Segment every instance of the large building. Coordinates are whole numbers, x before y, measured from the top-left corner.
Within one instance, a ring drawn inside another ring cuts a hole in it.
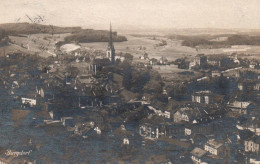
[[[113,37],[111,24],[110,23],[110,27],[109,40],[107,50],[107,58],[113,63],[115,63],[115,49],[113,43]]]

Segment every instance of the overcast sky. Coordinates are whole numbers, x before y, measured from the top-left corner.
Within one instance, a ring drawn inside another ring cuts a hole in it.
[[[21,22],[28,21],[26,14],[32,18],[40,15],[45,17],[44,22],[45,24],[49,24],[67,26],[81,26],[85,28],[107,28],[110,20],[115,28],[126,27],[159,28],[243,28],[260,29],[260,0],[0,0],[0,23],[14,22],[19,20]]]

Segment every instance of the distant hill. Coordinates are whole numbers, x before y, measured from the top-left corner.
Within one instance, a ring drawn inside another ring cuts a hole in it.
[[[182,44],[183,46],[194,47],[192,48],[199,46],[197,47],[210,48],[220,48],[229,47],[233,45],[250,45],[259,46],[260,44],[260,36],[258,35],[238,34],[224,34],[220,35],[196,35],[191,36],[183,35],[170,35],[166,36],[167,38],[172,39],[177,39],[182,40]],[[216,40],[219,38],[227,38],[223,40]]]
[[[84,29],[80,28],[82,27],[62,27],[46,25],[39,24],[25,23],[9,23],[5,24],[0,24],[0,29],[4,31],[5,31],[5,35],[20,35],[25,34],[23,35],[30,34],[37,34],[39,33],[52,34],[71,33],[71,35],[67,36],[64,41],[58,43],[59,46],[63,44],[74,42],[80,43],[89,42],[107,42],[109,39],[109,31],[102,30]],[[117,42],[127,41],[127,38],[125,36],[121,36],[117,35],[117,32],[113,32],[113,39],[116,43]]]
[[[0,28],[0,47],[3,46],[7,45],[9,40],[9,39],[6,34],[5,30]]]
[[[78,32],[82,30],[81,27],[62,27],[46,25],[39,24],[23,23],[8,23],[4,24],[0,24],[0,28],[4,30],[7,35],[27,34],[35,34],[39,33],[54,34],[67,33],[71,33]]]
[[[109,40],[109,31],[99,30],[94,30],[89,29],[85,30],[81,30],[80,32],[74,33],[73,34],[66,37],[65,38],[65,42],[77,42],[81,43],[88,42],[108,42]],[[117,32],[113,32],[113,40],[114,42],[118,42],[127,41],[127,38],[124,36],[117,35]]]

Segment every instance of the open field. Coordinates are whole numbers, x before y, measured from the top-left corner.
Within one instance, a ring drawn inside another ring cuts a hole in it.
[[[208,49],[197,49],[180,45],[182,40],[171,39],[173,40],[162,37],[158,37],[154,40],[150,37],[140,37],[129,35],[125,35],[129,41],[121,42],[115,42],[114,45],[117,53],[121,52],[133,54],[134,58],[137,58],[145,53],[148,53],[149,58],[154,58],[158,59],[161,57],[166,57],[167,59],[172,61],[178,58],[188,56],[186,57],[191,57],[201,53],[206,54],[230,54],[234,53],[243,54],[251,54],[243,57],[260,59],[260,46],[249,46],[245,45],[233,46],[230,48]],[[16,36],[9,36],[13,43],[8,46],[0,47],[0,54],[2,55],[4,51],[9,52],[18,50],[31,53],[38,53],[40,56],[45,57],[52,56],[54,52],[55,44],[59,41],[61,41],[70,34],[56,34],[52,35],[48,34],[34,34],[30,35],[24,35],[24,37]],[[106,50],[107,46],[107,42],[97,42],[93,43],[79,43],[83,47],[90,48],[100,50]],[[159,43],[161,39],[168,41],[166,46],[155,47],[155,45]]]
[[[57,34],[53,35],[49,34],[30,34],[32,35],[14,36],[9,36],[9,37],[11,41],[9,45],[7,46],[0,47],[0,55],[3,55],[5,50],[5,53],[11,52],[20,51],[27,53],[33,54],[37,54],[42,57],[48,57],[53,55],[54,54],[55,44],[57,42],[63,40],[64,37],[68,35],[69,34]]]
[[[196,53],[197,52],[193,49],[188,47],[181,46],[181,41],[174,41],[167,39],[168,44],[167,46],[155,47],[155,45],[159,43],[159,40],[152,40],[151,38],[147,37],[135,37],[130,35],[126,35],[128,41],[124,42],[118,42],[114,43],[115,48],[117,53],[119,52],[123,52],[132,54],[135,58],[139,58],[138,57],[146,52],[149,56],[149,58],[156,58],[158,59],[163,56],[168,58],[170,60],[174,60],[178,58],[188,54],[195,55]],[[87,47],[97,49],[101,49],[105,50],[107,46],[107,43],[83,43],[80,45]],[[143,49],[140,50],[140,47],[145,47],[145,50]]]
[[[209,49],[197,49],[189,47],[183,46],[181,44],[182,40],[171,40],[162,37],[158,39],[163,39],[167,41],[168,44],[166,46],[156,47],[154,45],[159,43],[159,40],[153,40],[149,37],[139,37],[128,35],[126,35],[128,41],[124,42],[120,42],[114,43],[115,48],[117,53],[122,52],[133,54],[134,58],[138,58],[138,57],[146,52],[149,56],[149,58],[154,58],[158,59],[161,57],[165,57],[169,60],[174,60],[178,58],[188,56],[186,57],[191,57],[201,53],[209,55],[212,54],[230,54],[234,53],[243,54],[251,54],[251,58],[256,58],[260,59],[260,46],[247,46],[242,45],[236,46],[232,46],[231,48]],[[81,46],[95,49],[106,50],[107,44],[107,43],[97,42],[99,43],[81,43]],[[142,47],[140,46],[145,47],[145,50],[141,50],[138,48]]]

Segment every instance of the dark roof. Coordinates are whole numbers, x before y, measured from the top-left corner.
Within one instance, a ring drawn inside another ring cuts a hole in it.
[[[255,143],[256,143],[260,144],[260,136],[255,136],[257,135],[253,136],[250,140],[254,142]]]
[[[239,130],[238,132],[241,140],[246,140],[251,138],[254,134],[254,133],[249,130]]]
[[[206,154],[208,152],[204,150],[197,147],[195,147],[191,152],[191,154],[195,156],[200,158]]]

